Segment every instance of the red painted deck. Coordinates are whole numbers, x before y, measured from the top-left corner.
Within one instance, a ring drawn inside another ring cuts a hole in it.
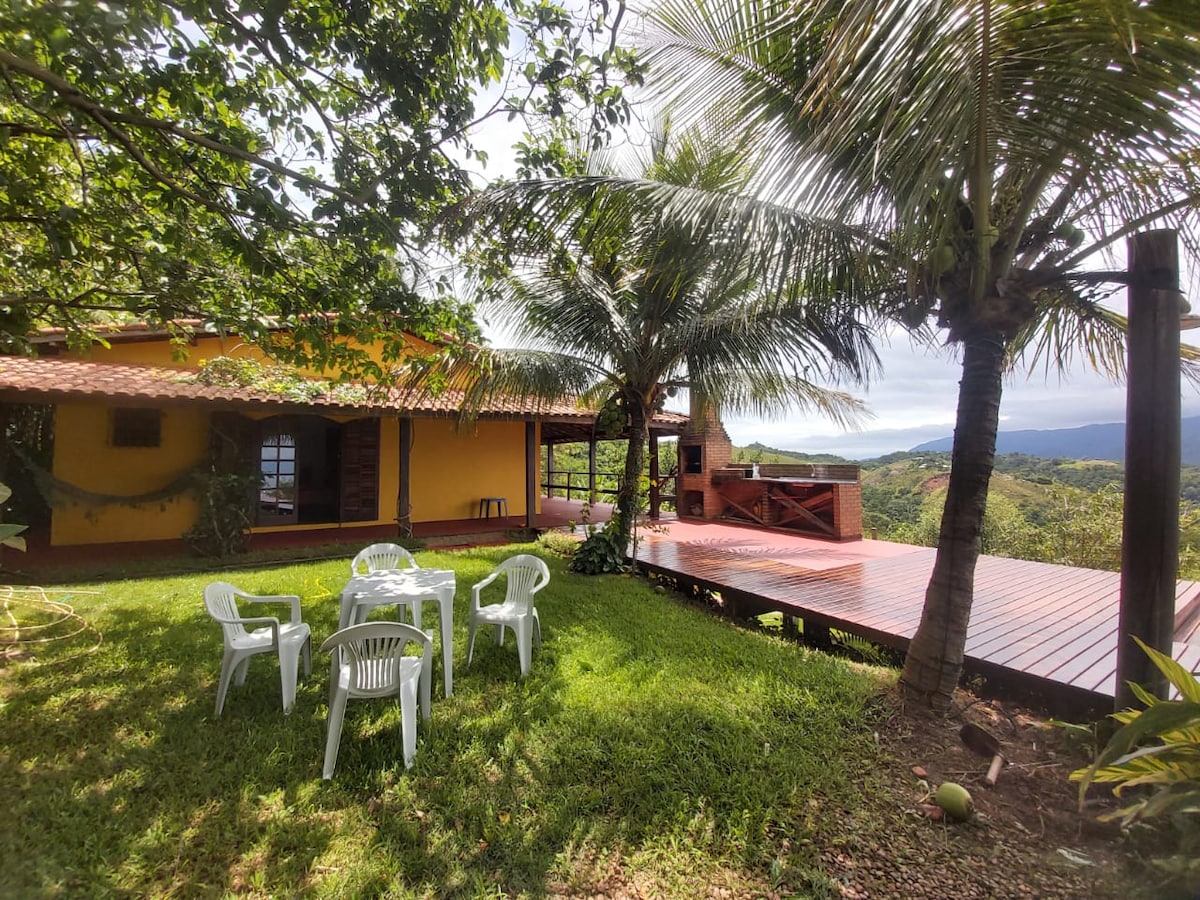
[[[649,533],[639,549],[639,561],[649,568],[684,577],[720,593],[744,614],[778,611],[904,650],[917,629],[934,558],[933,549],[871,540],[836,543],[747,527],[687,520],[667,524],[664,533]],[[966,645],[967,669],[1000,670],[1054,686],[1108,698],[1115,696],[1116,640],[1120,583],[1119,573],[984,556],[977,565],[974,600]],[[1177,589],[1175,657],[1190,671],[1200,670],[1200,583],[1180,581]]]

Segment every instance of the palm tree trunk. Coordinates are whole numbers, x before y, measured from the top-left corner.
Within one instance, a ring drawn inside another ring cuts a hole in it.
[[[974,575],[980,549],[989,482],[993,470],[1005,358],[1005,341],[998,332],[986,328],[963,341],[963,376],[960,387],[950,476],[932,577],[928,587],[920,624],[908,650],[901,679],[906,696],[939,711],[948,708],[961,673],[967,630],[973,599]]]
[[[629,402],[629,435],[624,472],[618,491],[616,509],[621,547],[628,547],[632,533],[634,520],[638,510],[638,495],[640,482],[645,462],[646,448],[649,432],[650,412],[637,402]]]

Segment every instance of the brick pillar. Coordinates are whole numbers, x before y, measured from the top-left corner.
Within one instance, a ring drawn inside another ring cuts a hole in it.
[[[835,538],[841,540],[854,540],[861,539],[863,525],[861,484],[833,484]]]
[[[728,466],[732,458],[732,443],[718,416],[710,411],[707,415],[698,415],[693,407],[691,420],[679,438],[680,469],[678,509],[682,516],[694,516],[692,508],[697,497],[701,498],[703,510],[701,514],[704,519],[718,519],[724,510],[724,503],[713,484],[711,475],[714,470]],[[687,472],[685,447],[700,447],[700,472]]]

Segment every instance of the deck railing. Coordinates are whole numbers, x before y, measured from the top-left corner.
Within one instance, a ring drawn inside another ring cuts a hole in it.
[[[546,480],[542,482],[541,487],[546,496],[570,499],[586,499],[590,497],[590,488],[589,473],[585,471],[561,471],[553,470],[546,473]],[[673,509],[677,498],[677,474],[661,475],[659,481],[658,499],[661,506]],[[615,498],[618,492],[619,474],[614,472],[599,472],[595,472],[597,498]]]
[[[548,471],[546,480],[541,485],[547,496],[585,499],[590,496],[590,473],[575,471]],[[615,497],[617,493],[618,477],[617,473],[607,472],[595,472],[597,497],[604,496]]]

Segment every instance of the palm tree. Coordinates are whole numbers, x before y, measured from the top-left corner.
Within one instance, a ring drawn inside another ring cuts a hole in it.
[[[433,360],[412,375],[414,380],[467,384],[467,412],[499,392],[552,399],[575,395],[587,403],[619,410],[629,441],[612,527],[605,537],[623,555],[631,535],[651,418],[669,396],[686,389],[695,410],[781,415],[796,407],[822,411],[843,424],[853,423],[864,411],[860,400],[821,384],[827,379],[864,383],[876,360],[867,329],[855,309],[835,300],[814,303],[801,301],[802,286],[793,281],[755,277],[730,248],[741,223],[734,217],[711,214],[702,224],[664,216],[619,191],[634,186],[650,193],[665,186],[708,201],[709,212],[728,202],[745,183],[744,147],[722,152],[693,132],[669,148],[665,135],[657,139],[640,179],[600,176],[508,185],[487,190],[460,207],[459,228],[486,237],[499,235],[506,268],[482,293],[481,302],[512,329],[523,350],[473,348]]]
[[[913,320],[931,317],[961,354],[962,370],[951,472],[936,560],[919,629],[910,646],[901,681],[911,697],[946,708],[961,672],[985,502],[993,464],[1003,373],[1024,351],[1032,364],[1068,362],[1081,347],[1085,359],[1108,374],[1122,375],[1124,319],[1101,305],[1109,275],[1083,271],[1088,261],[1153,223],[1180,229],[1188,253],[1200,251],[1200,43],[1194,4],[1169,0],[817,0],[811,3],[764,0],[663,0],[648,16],[656,26],[649,54],[650,78],[679,111],[721,112],[729,130],[753,135],[762,188],[814,218],[852,225],[864,238],[862,247],[894,270],[893,296],[905,295]],[[876,295],[881,287],[873,282],[849,288],[853,296]]]

